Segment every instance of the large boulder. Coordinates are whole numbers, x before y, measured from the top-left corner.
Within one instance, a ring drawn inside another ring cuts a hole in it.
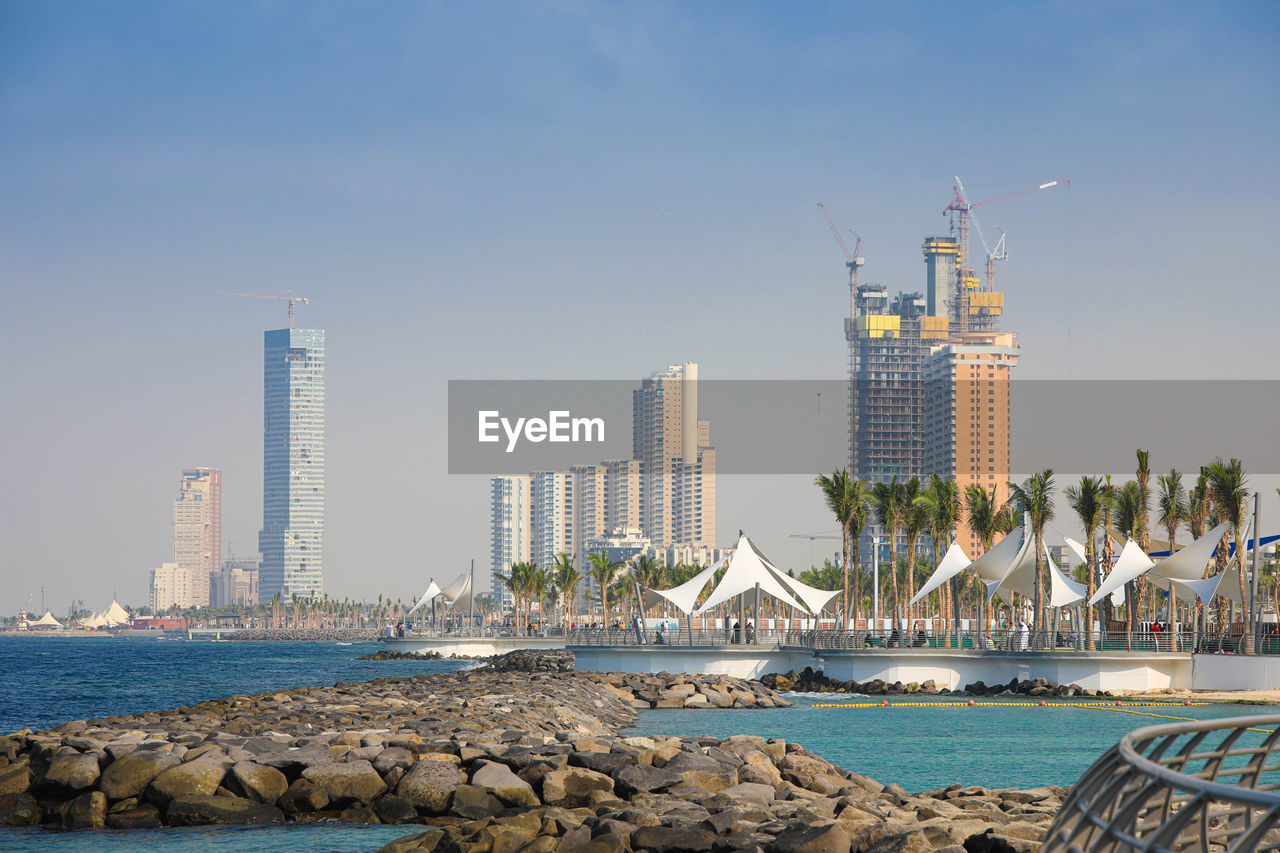
[[[0,768],[0,795],[7,794],[23,793],[30,789],[31,773],[29,767],[24,764],[16,764]]]
[[[480,761],[472,774],[470,784],[491,794],[508,806],[538,806],[540,802],[529,783],[515,775],[507,765],[489,761]]]
[[[78,792],[92,787],[99,780],[100,768],[97,755],[93,753],[77,753],[77,754],[51,756],[37,784],[37,788],[64,793]]]
[[[0,826],[31,826],[40,824],[43,816],[42,810],[35,798],[28,793],[21,793],[0,794]]]
[[[367,805],[388,790],[385,782],[367,759],[348,762],[336,762],[314,765],[303,771],[303,777],[325,791],[333,807],[341,808],[355,804]]]
[[[119,811],[110,811],[107,816],[106,821],[108,827],[120,829],[151,829],[161,827],[162,823],[159,811],[154,805],[147,803]]]
[[[107,797],[97,790],[84,793],[69,802],[63,814],[63,827],[67,829],[99,829],[105,827],[107,807]]]
[[[330,799],[324,789],[305,779],[300,778],[294,781],[285,792],[278,798],[276,805],[286,813],[292,815],[319,811],[327,807]]]
[[[450,800],[458,787],[465,782],[465,777],[455,764],[445,761],[423,760],[413,765],[398,783],[395,790],[396,795],[406,800],[419,809],[431,815],[441,815],[447,813]]]
[[[691,851],[698,853],[711,850],[717,836],[708,830],[667,826],[645,826],[637,829],[631,834],[630,843],[633,850],[650,850],[665,853],[679,851]]]
[[[231,770],[232,776],[249,799],[266,804],[274,804],[277,800],[288,788],[289,783],[284,774],[277,769],[246,761],[235,763]]]
[[[485,790],[471,785],[460,785],[454,792],[450,806],[450,813],[466,818],[475,819],[491,817],[500,813],[505,806],[497,797]]]
[[[148,796],[164,808],[174,799],[195,796],[212,796],[221,785],[232,763],[221,753],[207,752],[192,761],[177,765],[159,774],[148,788]]]
[[[275,823],[283,822],[284,816],[280,810],[272,806],[239,798],[221,796],[191,795],[175,799],[170,803],[167,814],[169,823],[175,826],[190,826],[214,824],[237,825]]]
[[[837,822],[821,824],[805,824],[797,822],[791,825],[779,835],[768,847],[769,853],[849,853],[852,841],[847,831]]]
[[[127,754],[108,765],[102,773],[98,788],[111,800],[115,801],[140,796],[157,776],[182,762],[170,752],[157,750],[136,750]]]
[[[637,764],[624,767],[616,773],[614,777],[619,793],[629,798],[638,793],[655,793],[664,791],[683,782],[682,774],[649,765]]]
[[[614,792],[614,781],[610,777],[584,767],[567,766],[548,772],[542,779],[542,799],[546,804],[573,807],[588,805],[588,797],[593,791]]]

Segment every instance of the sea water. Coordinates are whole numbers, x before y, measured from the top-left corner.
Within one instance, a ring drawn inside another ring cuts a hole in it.
[[[793,708],[764,710],[658,710],[642,712],[626,734],[732,735],[751,734],[796,742],[850,770],[918,792],[958,782],[993,787],[1033,787],[1046,784],[1069,785],[1128,730],[1166,720],[1139,714],[1202,718],[1278,712],[1276,708],[1227,705],[1130,708],[1131,713],[1094,709],[1043,707],[1023,699],[1018,707],[970,707],[963,703],[914,709],[901,704],[861,708],[818,708],[818,704],[839,703],[876,704],[883,700],[837,694],[791,694]],[[458,670],[473,665],[457,661],[360,661],[355,659],[380,647],[376,643],[288,642],[234,642],[0,637],[0,733],[52,727],[64,721],[172,708],[229,695]],[[65,832],[46,829],[0,829],[0,849],[8,851],[129,851],[161,849],[183,852],[215,849],[231,853],[374,850],[395,838],[422,830],[417,826],[357,826],[337,824],[290,824],[272,827],[228,828],[173,828],[131,831]],[[948,703],[941,697],[922,701]]]

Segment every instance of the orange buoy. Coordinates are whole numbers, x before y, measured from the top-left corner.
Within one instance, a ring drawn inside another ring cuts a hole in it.
[[[976,704],[974,700],[970,699],[967,704],[972,707]]]
[[[1184,701],[1184,705],[1190,706],[1192,704],[1190,700],[1189,699]]]
[[[1123,703],[1121,701],[1117,700],[1115,703],[1115,706],[1122,706]]]
[[[1042,700],[1039,702],[1039,706],[1044,707],[1046,706],[1046,702]]]
[[[891,705],[890,704],[888,700],[883,700],[882,705],[887,707]]]

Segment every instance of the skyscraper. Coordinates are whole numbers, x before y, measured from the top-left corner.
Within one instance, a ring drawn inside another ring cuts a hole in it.
[[[294,594],[304,598],[323,595],[323,540],[325,497],[325,331],[316,329],[284,329],[265,332],[264,387],[264,469],[263,526],[258,539],[262,556],[259,587],[260,602],[269,602],[277,592],[286,600]]]
[[[221,569],[221,471],[210,468],[185,469],[181,475],[178,495],[173,504],[173,563],[186,572],[182,575],[188,588],[176,591],[174,597],[182,606],[206,607],[210,605],[210,576]]]
[[[1001,505],[1007,500],[1012,464],[1012,372],[1019,356],[1013,333],[970,332],[935,347],[924,362],[926,411],[924,438],[924,473],[954,478],[962,501],[966,487],[977,483]],[[956,540],[971,558],[983,552],[963,513],[957,524]]]
[[[531,478],[527,476],[500,476],[491,479],[491,570],[493,599],[500,612],[512,609],[514,602],[512,592],[497,575],[509,575],[513,563],[530,561],[531,557]]]
[[[669,544],[714,545],[716,532],[715,449],[710,446],[710,422],[698,417],[698,365],[693,362],[671,366],[643,380],[640,388],[633,392],[633,456],[640,464],[640,522],[647,536],[655,546],[663,547]]]

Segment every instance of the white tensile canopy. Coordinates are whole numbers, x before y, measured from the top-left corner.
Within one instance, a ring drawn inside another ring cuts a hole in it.
[[[998,591],[1010,591],[1029,597],[1035,596],[1036,575],[1035,538],[1033,532],[1024,524],[1022,546],[1002,581],[997,588]],[[1046,566],[1049,581],[1048,602],[1049,607],[1066,607],[1081,601],[1085,596],[1085,586],[1069,579],[1052,559],[1042,541],[1042,557]]]
[[[62,623],[52,616],[52,612],[47,610],[45,614],[37,621],[28,623],[29,627],[62,627]]]
[[[805,612],[809,612],[808,608],[793,597],[793,593],[786,588],[760,558],[759,554],[744,534],[740,538],[730,558],[728,566],[719,584],[704,603],[693,615],[701,615],[721,603],[755,588],[758,583],[761,591],[769,594],[788,605]]]
[[[716,563],[701,571],[688,581],[672,589],[664,590],[645,588],[645,606],[653,606],[663,600],[671,602],[683,613],[688,614],[692,612],[695,606],[698,596],[717,570],[730,558],[726,557]]]
[[[912,606],[946,582],[970,566],[972,562],[957,542],[953,541],[939,564],[927,582],[907,605]]]
[[[105,616],[101,613],[93,615],[83,622],[83,627],[90,628],[97,628],[106,627],[106,623]]]
[[[1088,603],[1092,606],[1106,596],[1150,570],[1154,564],[1132,538],[1125,545],[1110,572]]]
[[[1087,555],[1084,546],[1079,542],[1069,537],[1064,537],[1065,542],[1076,558],[1078,562],[1087,562]],[[1123,586],[1112,592],[1111,601],[1114,606],[1118,607],[1123,605],[1125,601],[1125,592]]]
[[[450,608],[457,606],[469,607],[472,599],[471,577],[469,572],[464,572],[438,594],[446,600]]]
[[[986,601],[989,603],[1006,577],[1022,547],[1025,532],[1020,528],[1009,533],[991,548],[972,563],[970,567],[983,582],[987,590]]]
[[[103,620],[103,626],[108,627],[116,627],[129,624],[131,620],[129,613],[114,599],[109,607],[101,616]]]
[[[441,594],[441,589],[432,578],[426,590],[421,597],[406,614],[406,618],[421,608],[435,597]]]
[[[1237,563],[1232,562],[1226,571],[1206,579],[1202,578],[1204,570],[1229,526],[1223,522],[1194,542],[1157,563],[1152,572],[1151,580],[1158,588],[1167,589],[1170,583],[1177,583],[1179,587],[1192,593],[1205,603],[1209,602],[1215,594],[1222,594],[1238,604],[1240,600],[1238,577],[1239,571]]]

